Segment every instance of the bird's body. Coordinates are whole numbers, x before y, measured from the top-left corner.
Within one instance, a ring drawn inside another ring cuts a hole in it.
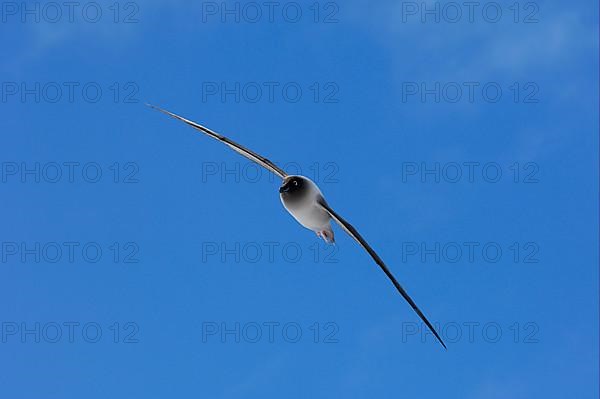
[[[329,243],[334,243],[334,237],[330,221],[333,220],[368,253],[389,279],[402,296],[423,321],[442,345],[446,347],[440,336],[412,299],[396,279],[383,261],[353,226],[329,206],[316,184],[306,177],[289,175],[270,160],[230,139],[197,123],[165,110],[152,106],[150,106],[191,126],[214,139],[223,143],[238,153],[265,168],[282,179],[282,184],[279,189],[280,197],[284,207],[301,225],[313,231]]]
[[[318,186],[308,178],[303,176],[288,176],[283,182],[280,188],[280,198],[283,205],[288,212],[303,226],[313,231],[327,242],[334,243],[334,234],[330,224],[331,218],[328,212],[324,210],[320,203],[324,198]]]

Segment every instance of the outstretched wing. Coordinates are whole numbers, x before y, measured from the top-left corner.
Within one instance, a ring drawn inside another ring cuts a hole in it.
[[[446,350],[446,346],[434,328],[402,286],[401,286],[382,260],[352,225],[345,220],[330,207],[324,199],[320,199],[319,203],[330,216],[353,238],[365,249],[386,275],[391,281],[398,291],[410,305],[432,332]]]
[[[222,142],[243,156],[255,162],[283,179],[288,175],[285,172],[271,161],[249,149],[246,148],[230,139],[215,132],[201,125],[175,114],[150,104],[145,104],[150,107],[170,116],[183,122],[213,138]]]

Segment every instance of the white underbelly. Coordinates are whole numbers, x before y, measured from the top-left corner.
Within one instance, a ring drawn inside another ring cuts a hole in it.
[[[318,232],[324,230],[331,230],[330,223],[330,215],[317,202],[322,199],[322,195],[316,184],[306,177],[302,177],[306,185],[305,189],[308,190],[298,197],[280,196],[283,205],[288,212],[303,226],[311,230]]]
[[[287,211],[303,226],[312,230],[320,230],[329,225],[330,218],[329,214],[314,202],[308,204],[299,206],[289,207],[284,205]]]

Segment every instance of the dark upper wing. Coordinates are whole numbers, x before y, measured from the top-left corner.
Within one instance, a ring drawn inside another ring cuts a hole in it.
[[[224,143],[237,152],[247,158],[257,163],[275,174],[283,179],[288,175],[284,171],[268,159],[246,148],[230,139],[219,134],[199,124],[150,104],[147,104],[148,106],[183,122],[206,134],[211,137]]]
[[[339,225],[353,238],[366,250],[378,265],[392,282],[398,291],[410,305],[432,332],[446,350],[446,346],[434,328],[428,320],[403,288],[398,282],[379,256],[375,252],[354,227],[339,215],[328,205],[324,199],[320,199],[320,204]]]

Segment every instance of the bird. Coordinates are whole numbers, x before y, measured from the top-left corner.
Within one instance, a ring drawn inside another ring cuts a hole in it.
[[[383,261],[357,230],[328,204],[318,186],[307,177],[299,175],[290,175],[267,158],[212,130],[195,122],[154,105],[146,103],[147,106],[182,122],[226,145],[236,152],[266,169],[283,180],[279,188],[280,199],[284,207],[299,224],[312,231],[326,242],[332,245],[335,241],[334,234],[331,224],[332,219],[369,254],[374,261],[381,269],[392,283],[396,289],[426,325],[443,347],[447,348],[440,335],[406,291],[400,284]]]

